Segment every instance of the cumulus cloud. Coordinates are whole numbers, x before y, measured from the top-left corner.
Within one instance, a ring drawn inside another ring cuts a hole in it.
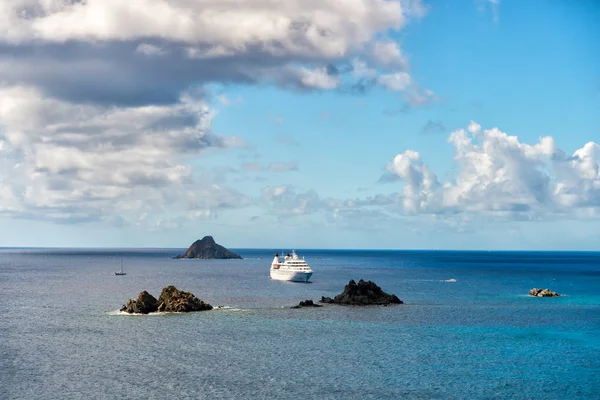
[[[360,91],[375,85],[406,94],[406,103],[419,104],[419,95],[434,96],[420,88],[410,75],[407,58],[398,43],[392,40],[389,32],[402,29],[409,19],[422,17],[427,10],[419,0],[206,0],[200,1],[176,0],[0,0],[0,214],[23,218],[39,218],[62,222],[109,221],[115,224],[134,223],[159,229],[179,226],[187,218],[214,218],[220,210],[246,206],[251,200],[235,190],[222,186],[217,178],[197,173],[199,161],[205,152],[245,145],[241,138],[217,136],[211,132],[210,83],[274,84],[286,89]],[[297,193],[289,186],[284,193],[270,195],[277,214],[299,214],[327,208],[314,192]],[[274,163],[260,168],[274,173],[298,169],[294,163]],[[221,94],[215,101],[225,107],[236,102]],[[298,144],[281,136],[278,140],[293,145]]]
[[[290,87],[323,90],[339,89],[342,84],[354,87],[355,82],[346,82],[350,76],[342,77],[332,71],[345,73],[353,70],[333,67],[346,65],[356,58],[362,58],[368,69],[381,70],[383,86],[402,91],[400,83],[391,84],[394,74],[407,73],[408,63],[399,45],[388,37],[388,31],[402,29],[408,19],[422,17],[424,8],[420,1],[380,0],[317,1],[308,0],[207,0],[200,2],[181,0],[139,0],[132,2],[113,0],[7,0],[0,3],[0,74],[6,84],[35,85],[55,97],[76,101],[109,102],[127,104],[171,103],[177,101],[180,92],[192,84],[200,85],[213,82],[272,83]]]
[[[302,68],[298,70],[300,85],[308,88],[321,89],[332,89],[337,87],[340,82],[340,78],[336,75],[329,72],[326,68],[322,67],[317,69],[311,70],[312,69]]]
[[[448,140],[455,150],[454,160],[457,170],[455,179],[442,182],[423,161],[419,152],[407,150],[395,156],[387,166],[387,181],[391,176],[403,181],[402,196],[403,212],[413,214],[446,214],[471,213],[513,218],[532,219],[548,214],[577,215],[597,215],[600,208],[600,145],[591,141],[570,155],[558,148],[552,137],[543,137],[534,145],[523,143],[517,138],[494,128],[481,131],[481,126],[472,121],[467,130],[460,129],[452,133]]]
[[[389,228],[396,223],[406,224],[408,216],[424,216],[421,220],[437,228],[466,233],[471,232],[475,223],[480,229],[491,221],[534,221],[600,217],[600,145],[591,141],[570,154],[560,149],[552,137],[543,137],[535,144],[522,143],[518,138],[496,128],[484,129],[473,120],[466,129],[459,129],[449,134],[448,141],[454,148],[455,176],[443,181],[424,161],[420,153],[413,150],[406,150],[396,155],[386,166],[387,171],[380,180],[390,185],[401,185],[398,192],[350,199],[323,198],[313,190],[300,191],[289,185],[263,187],[262,200],[274,216],[287,217],[320,213],[328,222],[355,229],[369,227]]]
[[[188,162],[209,149],[224,149],[233,141],[210,133],[210,123],[214,113],[200,100],[191,95],[183,95],[178,103],[164,106],[114,107],[75,104],[44,96],[39,90],[29,87],[0,87],[0,137],[2,161],[0,168],[0,213],[18,217],[48,219],[66,222],[100,219],[111,216],[161,212],[167,205],[177,205],[184,213],[240,205],[244,203],[244,197],[232,190],[220,187],[205,179],[200,189]]]

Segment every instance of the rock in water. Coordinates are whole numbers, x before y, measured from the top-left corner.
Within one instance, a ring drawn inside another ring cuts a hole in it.
[[[142,291],[138,296],[137,299],[129,299],[126,304],[120,310],[131,314],[134,313],[148,314],[149,313],[158,311],[158,304],[157,299],[150,294],[146,291]]]
[[[204,238],[195,242],[191,245],[183,256],[181,255],[176,256],[175,259],[242,259],[242,257],[230,251],[224,247],[218,244],[216,244],[212,236],[205,236]]]
[[[400,304],[404,304],[396,295],[383,292],[383,290],[372,281],[365,282],[364,280],[360,280],[358,284],[352,279],[345,287],[343,292],[332,299],[328,297],[322,297],[321,302],[324,303],[340,304],[345,305],[377,305]]]
[[[211,310],[213,307],[209,304],[199,299],[189,292],[181,291],[172,286],[168,286],[163,289],[158,299],[158,311],[165,312],[190,312]]]
[[[560,293],[554,292],[548,289],[542,289],[534,288],[529,291],[529,295],[535,297],[560,297]]]
[[[321,305],[317,304],[316,304],[311,300],[304,300],[306,301],[301,301],[298,305],[290,307],[294,309],[300,308],[313,307],[322,307]]]

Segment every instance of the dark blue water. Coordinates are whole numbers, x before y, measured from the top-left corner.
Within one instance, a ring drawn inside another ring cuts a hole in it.
[[[267,272],[274,250],[237,250],[246,259],[228,261],[170,260],[182,250],[42,250],[0,249],[0,399],[219,399],[468,399],[600,399],[600,253],[336,251],[300,250],[315,271],[311,284],[270,281]],[[201,313],[131,316],[119,314],[116,309],[144,289],[157,296],[163,286],[172,284],[224,309]],[[374,280],[386,291],[397,294],[406,304],[401,306],[359,308],[331,306],[313,309],[288,309],[301,300],[337,295],[350,279]],[[548,287],[566,296],[541,299],[526,296],[531,287]],[[115,276],[122,256],[127,276]]]

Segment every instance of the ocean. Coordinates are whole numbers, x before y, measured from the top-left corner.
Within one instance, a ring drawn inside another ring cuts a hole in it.
[[[315,270],[311,283],[292,283],[269,280],[269,266],[274,253],[281,250],[235,249],[245,260],[171,260],[186,249],[0,249],[0,399],[436,399],[600,399],[600,253],[569,252],[370,251],[296,250]],[[144,289],[157,297],[166,285],[174,285],[222,309],[190,314],[124,315],[117,309]],[[405,305],[361,307],[327,305],[321,308],[289,309],[300,301],[339,294],[350,279],[374,280],[385,292],[396,294]],[[549,288],[564,295],[557,298],[532,298],[527,295],[532,287]],[[126,276],[114,276],[122,257]]]

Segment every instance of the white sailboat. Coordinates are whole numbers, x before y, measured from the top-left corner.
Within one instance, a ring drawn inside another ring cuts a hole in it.
[[[117,275],[126,275],[126,274],[123,270],[123,261],[121,257],[121,267],[120,271],[115,271],[114,274]]]
[[[308,282],[312,275],[313,271],[303,258],[301,260],[296,254],[294,250],[290,256],[289,252],[284,258],[284,262],[280,262],[279,255],[275,254],[270,270],[270,279],[299,282]]]

